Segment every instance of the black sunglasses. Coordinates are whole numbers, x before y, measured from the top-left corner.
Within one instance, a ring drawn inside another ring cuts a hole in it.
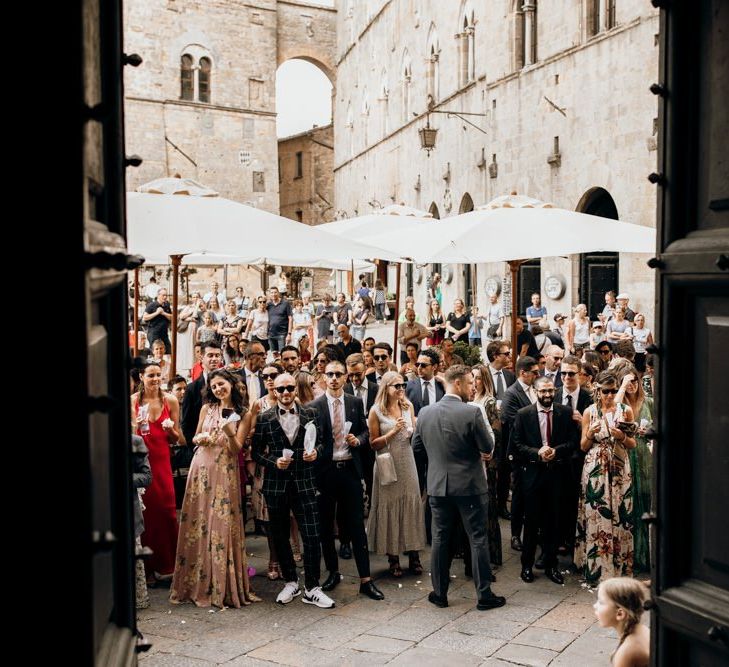
[[[280,374],[276,372],[277,373],[270,373],[266,374],[262,373],[261,376],[264,380],[275,379]]]
[[[388,359],[389,357],[389,355],[373,355],[373,359],[379,361],[383,361]]]
[[[576,373],[578,372],[570,371],[561,371],[560,373],[563,377],[565,376],[572,377],[578,374]]]
[[[416,362],[415,365],[418,368],[423,367],[427,367],[433,365],[430,363]]]
[[[329,378],[334,378],[338,379],[345,375],[345,373],[339,372],[326,372],[325,375]]]
[[[608,354],[612,351],[608,348],[604,348],[600,350],[599,349],[599,354],[603,355],[604,354]]]
[[[618,393],[618,389],[601,389],[601,393],[604,395],[612,394],[615,395]]]
[[[292,385],[286,385],[284,386],[280,386],[275,388],[276,392],[280,394],[284,394],[286,392],[290,393],[294,393],[296,390],[296,386]]]
[[[394,383],[396,384],[387,385],[394,388],[397,390],[404,390],[406,387],[406,383]]]

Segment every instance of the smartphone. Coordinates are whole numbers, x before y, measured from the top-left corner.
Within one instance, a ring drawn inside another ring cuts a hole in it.
[[[232,415],[234,411],[233,409],[227,408],[223,408],[221,411],[222,417],[226,419]]]

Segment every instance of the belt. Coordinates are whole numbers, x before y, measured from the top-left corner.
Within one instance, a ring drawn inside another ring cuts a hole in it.
[[[352,463],[353,459],[349,458],[351,459],[341,460],[335,461],[333,462],[336,468],[340,469],[345,468],[348,464]]]

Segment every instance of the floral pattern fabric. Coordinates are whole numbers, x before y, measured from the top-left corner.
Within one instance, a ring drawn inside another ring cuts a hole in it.
[[[230,452],[221,425],[223,421],[220,406],[210,406],[201,431],[211,433],[211,444],[198,446],[191,465],[181,512],[175,569],[169,601],[176,603],[191,601],[197,606],[240,607],[258,599],[250,590],[247,569],[237,455]]]
[[[601,429],[595,437],[595,443],[586,455],[582,472],[574,562],[577,567],[582,569],[587,583],[593,586],[610,577],[632,576],[634,557],[633,523],[633,481],[628,453],[625,448],[611,437],[608,428],[609,415],[603,414],[593,405],[586,409],[592,421],[600,421]],[[615,422],[624,420],[623,414],[626,406],[619,403],[613,417]]]

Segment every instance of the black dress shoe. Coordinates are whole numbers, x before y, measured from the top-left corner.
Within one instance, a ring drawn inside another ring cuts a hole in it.
[[[343,576],[337,571],[331,572],[321,587],[323,591],[332,591],[340,582]]]
[[[514,550],[518,551],[522,551],[523,547],[522,542],[519,536],[512,536],[511,541],[511,548]]]
[[[544,556],[542,552],[537,558],[534,564],[535,569],[543,570],[545,569],[544,558]]]
[[[428,596],[428,601],[432,604],[440,608],[448,607],[448,600],[437,595],[433,592],[430,592]]]
[[[352,558],[352,552],[350,544],[345,542],[340,544],[339,557],[343,559],[348,560]]]
[[[505,597],[492,594],[488,597],[482,598],[478,600],[477,605],[477,610],[486,610],[504,606],[505,602]]]
[[[498,516],[506,520],[511,520],[512,516],[511,512],[505,507],[503,507],[498,509]]]
[[[531,568],[523,568],[520,574],[522,580],[527,583],[532,583],[535,579],[533,572]]]
[[[376,586],[372,580],[369,581],[360,584],[359,590],[360,594],[365,595],[374,600],[384,600],[384,595]]]
[[[560,585],[564,584],[564,579],[562,575],[557,568],[547,568],[545,571],[545,575],[552,581]]]

